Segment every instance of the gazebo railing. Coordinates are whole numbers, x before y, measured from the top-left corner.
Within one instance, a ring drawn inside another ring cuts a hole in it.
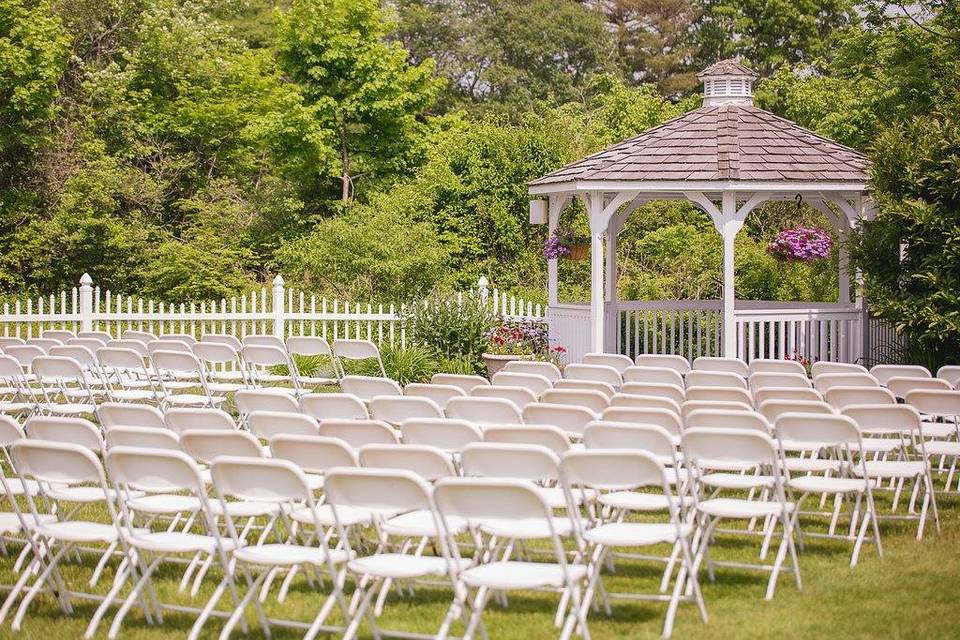
[[[682,355],[690,360],[700,356],[715,356],[720,354],[722,349],[722,302],[710,300],[689,300],[685,301],[634,301],[618,303],[617,342],[620,346],[620,352],[633,358],[640,353]]]

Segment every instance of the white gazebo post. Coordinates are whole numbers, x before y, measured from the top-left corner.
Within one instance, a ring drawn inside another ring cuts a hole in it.
[[[605,264],[604,259],[604,240],[605,226],[602,219],[603,207],[603,196],[598,192],[587,197],[589,222],[591,237],[591,352],[604,352],[604,326],[605,322],[604,305],[605,298],[604,277]]]
[[[617,308],[617,243],[619,231],[618,225],[620,221],[616,215],[611,217],[606,229],[605,282],[605,329],[604,352],[619,353],[618,332],[619,314]]]
[[[736,357],[736,345],[737,335],[735,304],[735,243],[736,237],[743,223],[735,219],[736,211],[736,193],[728,191],[724,191],[722,197],[722,226],[720,230],[723,242],[723,357]]]

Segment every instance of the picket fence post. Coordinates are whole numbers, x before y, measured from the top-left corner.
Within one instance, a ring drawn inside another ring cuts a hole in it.
[[[81,331],[92,331],[93,323],[93,292],[92,279],[89,273],[84,273],[80,279],[80,283],[79,294],[80,294],[79,307],[80,323]]]
[[[489,285],[488,279],[482,275],[479,279],[477,284],[478,288],[479,299],[484,307],[486,307],[488,301],[489,291],[488,287]]]
[[[284,279],[278,274],[273,281],[273,287],[272,291],[273,295],[272,303],[273,323],[273,335],[284,341],[285,335],[285,294]]]

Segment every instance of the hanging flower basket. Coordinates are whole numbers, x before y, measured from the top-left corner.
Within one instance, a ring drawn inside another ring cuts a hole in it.
[[[783,260],[792,261],[814,261],[828,258],[833,244],[830,234],[825,229],[798,227],[798,228],[782,230],[768,245],[767,250],[770,255]]]
[[[565,229],[558,229],[548,237],[544,244],[543,254],[546,259],[551,260],[562,258],[578,261],[587,259],[590,252],[590,239],[575,235],[572,231]]]
[[[575,261],[580,261],[588,259],[590,252],[590,244],[585,242],[579,242],[570,245],[568,259]]]

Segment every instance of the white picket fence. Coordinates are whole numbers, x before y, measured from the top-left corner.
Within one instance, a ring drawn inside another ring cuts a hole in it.
[[[230,334],[242,339],[246,335],[273,335],[284,337],[293,335],[320,336],[326,339],[351,338],[372,340],[380,344],[408,344],[403,320],[407,312],[407,304],[375,304],[331,299],[285,286],[283,278],[277,275],[270,289],[263,287],[246,295],[226,299],[187,303],[171,303],[159,302],[138,296],[112,292],[95,285],[88,274],[84,274],[78,287],[42,297],[17,299],[3,303],[0,318],[0,335],[26,338],[39,337],[44,330],[104,331],[118,338],[127,328],[156,334],[185,333],[199,337],[205,334]],[[511,319],[539,319],[543,317],[542,306],[489,287],[486,278],[481,277],[475,290],[455,294],[460,303],[474,296],[500,316]]]

